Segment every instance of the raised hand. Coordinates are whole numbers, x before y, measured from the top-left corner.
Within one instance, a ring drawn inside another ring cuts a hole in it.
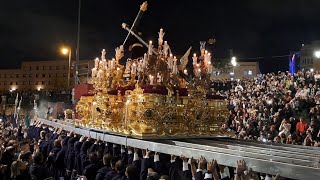
[[[247,170],[247,168],[246,164],[244,160],[240,160],[238,161],[237,162],[236,172],[239,177],[240,176],[244,173],[245,170]]]
[[[198,169],[205,169],[206,164],[206,160],[202,155],[198,161]]]
[[[171,155],[171,160],[174,161],[176,160],[176,156],[175,155]]]
[[[183,155],[181,155],[180,158],[183,162],[188,162],[188,158],[187,158]]]
[[[207,162],[207,170],[211,172],[211,173],[215,171],[217,166],[217,161],[216,160],[212,160],[212,161]]]

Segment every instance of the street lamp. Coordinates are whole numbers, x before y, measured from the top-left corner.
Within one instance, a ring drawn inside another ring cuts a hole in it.
[[[320,50],[318,50],[314,52],[314,56],[317,58],[320,58]]]
[[[234,67],[237,66],[236,57],[232,57],[231,60],[232,67],[233,65]]]
[[[233,70],[232,75],[230,72],[230,76],[231,75],[234,77],[235,76],[234,69],[237,65],[236,57],[232,57],[231,60],[231,65],[233,66]]]
[[[71,49],[69,48],[64,47],[62,48],[61,49],[61,53],[64,55],[68,55],[69,56],[68,69],[68,81],[67,79],[68,83],[68,90],[70,87],[70,71],[71,67],[70,69],[71,63]]]

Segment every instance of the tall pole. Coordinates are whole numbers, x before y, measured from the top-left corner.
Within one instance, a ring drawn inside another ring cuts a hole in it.
[[[77,35],[77,40],[76,55],[76,62],[74,66],[75,66],[74,79],[74,85],[78,84],[78,78],[77,80],[78,76],[77,78],[78,70],[79,59],[80,49],[79,45],[80,43],[80,27],[81,17],[80,19],[81,15],[81,0],[79,0],[78,9],[78,20]]]
[[[70,89],[70,81],[71,71],[70,73],[71,69],[71,49],[69,49],[69,55],[68,68],[68,89]]]
[[[130,31],[134,31],[134,29],[137,23],[141,19],[143,12],[147,10],[147,6],[148,4],[146,0],[140,7],[140,9],[130,29],[130,30],[127,35],[122,45],[124,46],[130,35]]]

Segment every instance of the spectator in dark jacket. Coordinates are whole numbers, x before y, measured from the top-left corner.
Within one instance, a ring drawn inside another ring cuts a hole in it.
[[[32,179],[39,180],[43,180],[50,177],[50,174],[46,168],[44,167],[43,162],[44,162],[42,153],[40,151],[33,156],[33,163],[30,167],[29,171]]]
[[[97,171],[96,180],[103,180],[104,176],[109,172],[112,170],[111,165],[111,161],[112,157],[111,154],[105,154],[103,157],[103,161],[104,167],[103,167]]]
[[[83,173],[83,175],[87,177],[88,180],[94,180],[96,176],[97,172],[99,169],[98,164],[97,166],[98,160],[98,158],[96,153],[90,153],[89,156],[89,160],[90,164],[85,167]]]

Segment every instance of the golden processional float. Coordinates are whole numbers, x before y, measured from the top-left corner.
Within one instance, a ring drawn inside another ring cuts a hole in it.
[[[191,46],[183,57],[179,60],[172,53],[168,42],[163,39],[165,33],[162,28],[160,31],[156,48],[152,41],[148,43],[144,42],[141,38],[129,29],[127,25],[123,23],[122,27],[142,42],[148,49],[143,57],[135,59],[127,59],[124,66],[119,63],[124,55],[124,48],[121,46],[115,49],[115,57],[110,60],[106,60],[106,52],[103,48],[101,58],[94,59],[94,67],[92,70],[92,81],[94,89],[91,96],[82,96],[77,105],[76,109],[78,114],[82,117],[81,120],[75,122],[77,126],[96,129],[110,133],[141,138],[176,138],[199,137],[207,137],[215,135],[221,135],[219,128],[228,116],[227,104],[223,97],[212,94],[210,87],[210,79],[213,69],[211,62],[211,54],[205,50],[205,43],[201,44],[201,53],[198,58],[195,53],[192,58],[193,70],[194,77],[188,75],[187,67]]]

